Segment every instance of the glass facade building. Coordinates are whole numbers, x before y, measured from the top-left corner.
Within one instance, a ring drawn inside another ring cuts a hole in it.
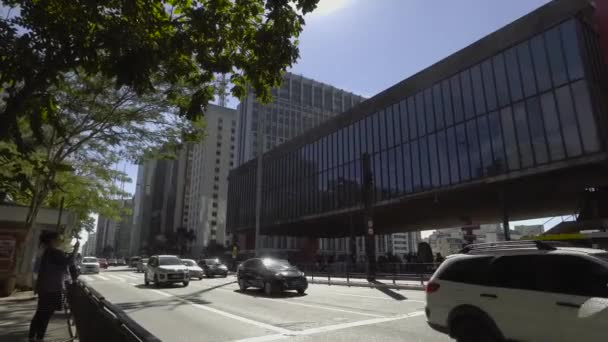
[[[363,115],[342,120],[347,123],[320,137],[312,135],[310,139],[264,156],[261,225],[269,226],[343,210],[359,210],[362,205],[362,156],[367,153],[371,158],[376,206],[430,191],[445,190],[450,188],[584,157],[602,152],[604,148],[598,122],[605,114],[595,98],[597,85],[593,69],[599,57],[594,34],[587,25],[572,16],[540,32],[530,32],[525,39],[504,47],[475,63],[417,89],[413,86],[389,101],[376,101],[371,105],[359,104],[368,111]],[[229,228],[253,228],[255,221],[256,164],[250,162],[231,172],[229,191]]]

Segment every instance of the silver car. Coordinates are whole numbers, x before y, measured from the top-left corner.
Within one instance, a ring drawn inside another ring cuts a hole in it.
[[[100,265],[97,258],[95,257],[84,257],[81,262],[79,266],[80,272],[82,274],[93,273],[98,274],[100,271]]]
[[[199,267],[195,261],[191,259],[182,259],[183,264],[187,267],[189,272],[190,278],[197,278],[200,280],[204,277],[204,272],[201,267]]]
[[[143,258],[137,263],[136,270],[139,273],[141,273],[145,272],[147,266],[148,260],[148,258]]]
[[[144,275],[144,283],[147,287],[151,282],[157,287],[164,284],[183,283],[184,287],[188,286],[190,278],[188,269],[176,255],[156,255],[149,258],[147,266]]]

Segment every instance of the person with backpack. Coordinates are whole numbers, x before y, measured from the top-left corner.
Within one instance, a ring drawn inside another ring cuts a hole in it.
[[[29,333],[29,341],[42,341],[46,332],[48,324],[54,312],[62,309],[63,305],[64,282],[68,273],[68,268],[74,265],[74,259],[79,247],[79,242],[75,243],[72,253],[68,254],[59,249],[61,242],[61,236],[56,232],[46,232],[41,235],[40,240],[40,244],[44,249],[38,268],[38,275],[35,286],[35,291],[38,295],[37,309],[31,322]]]

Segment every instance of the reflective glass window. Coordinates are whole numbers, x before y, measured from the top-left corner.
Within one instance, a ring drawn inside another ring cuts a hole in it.
[[[459,163],[460,177],[461,181],[466,181],[470,179],[470,170],[467,139],[465,128],[465,123],[456,126],[456,142],[458,150],[458,157]]]
[[[354,132],[353,134],[354,156],[355,161],[361,157],[361,144],[365,141],[364,136],[365,135],[361,133],[361,126],[362,120],[355,122]]]
[[[503,131],[505,148],[506,152],[507,165],[509,170],[516,170],[520,168],[518,151],[516,135],[513,120],[511,107],[507,107],[502,109],[500,113]]]
[[[381,157],[381,153],[377,153],[372,156],[373,168],[374,185],[376,192],[376,200],[383,200],[382,194],[383,184],[383,173],[385,168],[383,167]]]
[[[517,53],[521,74],[523,83],[524,93],[525,96],[531,96],[537,92],[535,79],[534,70],[530,53],[529,42],[525,41],[517,46]]]
[[[438,157],[437,150],[437,138],[435,134],[431,134],[428,138],[428,151],[430,163],[431,179],[431,183],[432,187],[440,187],[440,170]]]
[[[433,108],[432,87],[431,89],[430,87],[426,89],[425,88],[424,95],[425,115],[427,124],[427,132],[431,132],[435,131],[435,116]]]
[[[397,148],[392,148],[388,150],[387,157],[388,182],[389,197],[392,197],[398,193],[399,187],[397,177],[397,162],[396,157],[397,153]]]
[[[411,147],[409,143],[403,144],[403,169],[405,189],[406,193],[411,193],[413,189],[413,179],[412,168]]]
[[[405,172],[403,162],[403,145],[397,145],[394,150],[394,156],[395,164],[394,162],[395,170],[395,188],[397,193],[400,194],[405,191]]]
[[[499,107],[502,107],[506,105],[510,102],[509,88],[509,84],[506,73],[505,69],[504,58],[503,54],[499,54],[493,57],[492,62],[493,67],[496,80],[496,87]]]
[[[544,130],[544,126],[542,118],[542,113],[540,105],[540,101],[538,97],[534,97],[526,100],[526,107],[528,115],[529,125],[532,144],[537,164],[542,164],[548,162],[548,153]]]
[[[562,51],[561,41],[559,27],[556,27],[544,33],[545,38],[546,46],[548,52],[549,62],[551,70],[553,83],[556,87],[561,85],[568,81],[568,77],[564,55]]]
[[[475,115],[475,111],[473,93],[471,83],[471,79],[470,70],[466,70],[460,73],[460,80],[462,92],[462,98],[464,105],[464,112],[465,118],[470,118]]]
[[[409,125],[406,100],[402,100],[398,105],[399,106],[400,118],[400,124],[401,122],[400,129],[401,141],[408,141],[409,139],[409,128],[408,130]]]
[[[441,178],[441,185],[445,186],[450,184],[450,167],[448,154],[448,150],[446,136],[446,131],[439,131],[437,134],[437,147],[439,159],[439,166]]]
[[[382,140],[386,137],[384,133],[382,137],[380,137],[381,133],[380,133],[382,128],[384,128],[385,127],[380,127],[381,117],[381,112],[376,112],[373,116],[373,132],[371,137],[373,138],[372,140],[372,144],[371,151],[375,153],[379,151],[381,146],[380,144]]]
[[[556,90],[557,106],[560,115],[560,119],[564,136],[564,140],[566,145],[566,152],[568,157],[579,156],[582,152],[577,122],[574,110],[572,98],[571,98],[569,86],[566,85]]]
[[[382,198],[385,199],[389,197],[387,196],[390,192],[390,170],[394,163],[389,158],[390,155],[386,149],[381,152],[381,160],[380,169],[382,172],[382,188],[381,186],[382,192]]]
[[[460,182],[459,168],[458,153],[458,147],[456,139],[456,133],[454,127],[449,127],[447,131],[447,138],[448,154],[450,166],[450,170],[451,184],[456,184]]]
[[[576,111],[579,121],[581,132],[585,132],[582,135],[584,149],[586,153],[596,152],[599,151],[600,147],[596,123],[593,113],[586,82],[583,80],[572,83],[572,91],[574,98]]]
[[[387,115],[387,146],[392,147],[398,142],[398,138],[395,137],[398,135],[400,126],[399,119],[398,106],[391,105],[386,109]]]
[[[421,137],[419,141],[420,149],[420,158],[421,170],[422,186],[426,189],[430,188],[431,182],[430,170],[429,165],[429,157],[428,146],[426,137]]]
[[[477,129],[476,120],[471,120],[466,123],[466,133],[468,140],[468,149],[470,154],[471,174],[472,179],[479,178],[483,175],[483,171],[481,163],[480,154],[479,142],[477,133]]]
[[[385,137],[382,141],[383,146],[380,148],[385,149],[390,146],[394,146],[394,134],[393,129],[394,127],[392,111],[392,106],[388,106],[383,112],[384,120],[381,116],[381,126],[384,126],[384,129],[380,128],[380,134],[384,133]]]
[[[450,84],[452,95],[452,101],[454,113],[454,122],[456,123],[461,122],[464,118],[463,108],[462,95],[460,88],[460,80],[459,75],[454,75],[450,80]]]
[[[370,115],[366,117],[365,121],[366,139],[366,143],[365,152],[369,153],[371,154],[373,150],[372,151],[372,146],[374,142],[373,123],[373,115]]]
[[[572,19],[561,24],[560,28],[564,53],[566,58],[566,63],[570,80],[575,80],[584,76],[584,72],[580,54],[580,49],[578,43],[577,23]]]
[[[476,114],[478,115],[482,114],[486,112],[485,98],[484,93],[484,86],[483,84],[480,65],[477,65],[471,68],[471,75],[473,87],[474,100],[475,102]]]
[[[426,124],[424,108],[424,101],[423,92],[419,92],[415,97],[416,110],[416,114],[418,127],[418,136],[422,136],[426,134]]]
[[[520,154],[521,166],[523,168],[529,167],[533,165],[534,161],[534,155],[532,149],[530,135],[528,127],[526,110],[523,102],[519,102],[513,106],[514,118]]]
[[[445,122],[446,127],[452,125],[454,121],[454,116],[453,112],[451,92],[450,83],[448,80],[444,80],[441,84],[442,96],[444,112]]]
[[[327,167],[331,169],[332,168],[336,166],[337,159],[336,157],[336,153],[335,152],[336,150],[335,146],[337,133],[335,132],[334,132],[329,135],[327,150],[328,150],[328,162]]]
[[[443,100],[441,92],[441,86],[439,82],[433,86],[432,90],[433,104],[435,116],[436,126],[438,130],[444,128],[445,124]]]
[[[536,36],[531,40],[530,45],[531,48],[536,78],[538,85],[539,91],[545,91],[551,88],[551,77],[549,69],[549,64],[547,59],[544,40],[542,34]],[[554,52],[559,53],[560,49]]]
[[[480,148],[482,171],[482,175],[487,175],[492,168],[493,161],[491,141],[490,131],[487,116],[482,116],[477,119],[477,124]]]
[[[419,148],[418,150],[419,145],[417,140],[411,142],[411,159],[412,169],[413,189],[415,193],[420,190],[422,184],[421,179],[420,159]]]
[[[342,165],[344,162],[345,151],[345,147],[347,147],[347,144],[345,140],[344,129],[344,128],[337,130],[336,137],[336,149],[337,165]]]
[[[410,139],[414,139],[418,137],[417,128],[416,113],[416,109],[414,96],[410,96],[407,100],[407,106],[409,127],[410,135]]]
[[[514,47],[505,51],[505,59],[507,75],[508,76],[509,88],[512,101],[517,101],[523,98],[523,92],[521,86],[521,80],[519,72],[519,64],[517,58],[516,48]]]
[[[482,64],[483,86],[484,91],[485,89],[485,97],[487,106],[487,110],[495,110],[497,107],[496,89],[494,79],[492,67],[492,63],[491,59],[486,59]]]

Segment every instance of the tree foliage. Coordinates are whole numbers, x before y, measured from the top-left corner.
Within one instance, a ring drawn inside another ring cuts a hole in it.
[[[304,23],[303,15],[316,7],[317,0],[111,0],[105,1],[73,0],[3,0],[2,4],[10,12],[0,20],[0,86],[3,99],[0,103],[0,140],[12,140],[20,151],[27,151],[28,146],[22,140],[23,128],[20,119],[26,117],[29,126],[35,137],[40,138],[45,117],[59,117],[57,94],[51,90],[62,82],[63,75],[79,72],[88,75],[98,75],[110,81],[115,89],[127,88],[139,95],[158,92],[155,85],[159,80],[170,87],[179,84],[186,86],[188,93],[180,99],[179,114],[190,119],[199,118],[214,94],[213,81],[216,74],[230,74],[231,92],[235,97],[242,97],[250,86],[261,100],[270,100],[269,87],[279,85],[282,72],[298,58],[297,40]],[[176,101],[179,94],[168,92]]]

